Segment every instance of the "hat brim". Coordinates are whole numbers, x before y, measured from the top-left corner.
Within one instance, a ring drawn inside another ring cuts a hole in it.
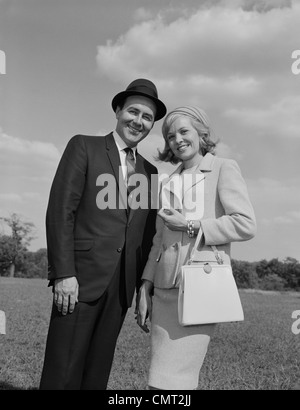
[[[163,118],[166,114],[167,110],[165,104],[160,100],[159,99],[145,93],[137,91],[122,91],[115,96],[112,101],[112,107],[115,113],[117,108],[126,98],[130,96],[137,95],[143,96],[151,100],[155,103],[156,107],[156,110],[155,121],[157,121]]]

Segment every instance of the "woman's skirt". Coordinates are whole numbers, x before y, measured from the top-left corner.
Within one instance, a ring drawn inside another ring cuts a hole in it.
[[[215,328],[215,324],[190,326],[181,326],[178,321],[178,289],[163,289],[155,288],[153,299],[151,329],[151,354],[148,385],[155,388],[166,390],[191,390],[196,389],[198,385],[199,373],[205,357],[210,340]]]

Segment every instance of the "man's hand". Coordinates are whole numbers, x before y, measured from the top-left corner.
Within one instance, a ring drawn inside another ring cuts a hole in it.
[[[149,281],[145,280],[140,289],[138,293],[137,304],[135,313],[137,314],[136,319],[138,324],[141,328],[141,329],[147,333],[149,333],[149,329],[146,323],[147,317],[151,320],[152,308],[152,295],[153,283]]]
[[[56,278],[54,286],[54,302],[58,309],[58,311],[62,313],[62,315],[66,315],[67,313],[71,313],[75,310],[75,305],[78,301],[78,293],[79,289],[78,282],[76,277],[71,277],[67,278],[57,279]]]

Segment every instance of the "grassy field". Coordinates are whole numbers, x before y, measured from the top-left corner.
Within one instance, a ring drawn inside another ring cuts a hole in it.
[[[245,322],[230,324],[220,324],[210,345],[199,379],[199,389],[206,390],[291,390],[300,389],[300,336],[292,333],[291,328],[293,321],[291,317],[292,312],[300,309],[300,293],[289,293],[241,291],[241,296],[245,312]],[[7,319],[7,335],[0,335],[0,390],[34,390],[38,388],[42,365],[52,296],[46,280],[38,279],[0,278],[0,310],[5,311]],[[115,390],[145,390],[149,355],[149,335],[144,334],[136,324],[132,308],[130,310],[119,338],[108,388]]]

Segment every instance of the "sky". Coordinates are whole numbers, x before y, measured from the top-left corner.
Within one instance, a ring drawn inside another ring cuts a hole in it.
[[[16,212],[24,221],[34,222],[36,238],[32,241],[30,251],[46,247],[45,230],[45,215],[50,188],[59,160],[68,141],[74,134],[103,135],[115,129],[116,119],[111,106],[111,99],[135,78],[148,78],[156,84],[159,96],[170,110],[182,105],[197,105],[206,111],[212,124],[214,138],[218,141],[217,156],[235,159],[238,163],[248,187],[249,195],[256,214],[258,229],[254,240],[232,244],[232,257],[244,261],[258,261],[265,259],[293,257],[300,261],[299,233],[300,229],[300,176],[299,172],[300,134],[300,74],[292,70],[298,60],[291,56],[295,50],[300,50],[300,2],[291,0],[193,0],[187,1],[175,0],[0,0],[0,49],[6,54],[5,74],[0,74],[0,217],[6,217]],[[172,171],[172,166],[154,161],[157,149],[164,147],[161,132],[162,121],[158,121],[147,138],[141,143],[139,151],[163,173]],[[0,233],[6,233],[7,227],[1,222]]]

